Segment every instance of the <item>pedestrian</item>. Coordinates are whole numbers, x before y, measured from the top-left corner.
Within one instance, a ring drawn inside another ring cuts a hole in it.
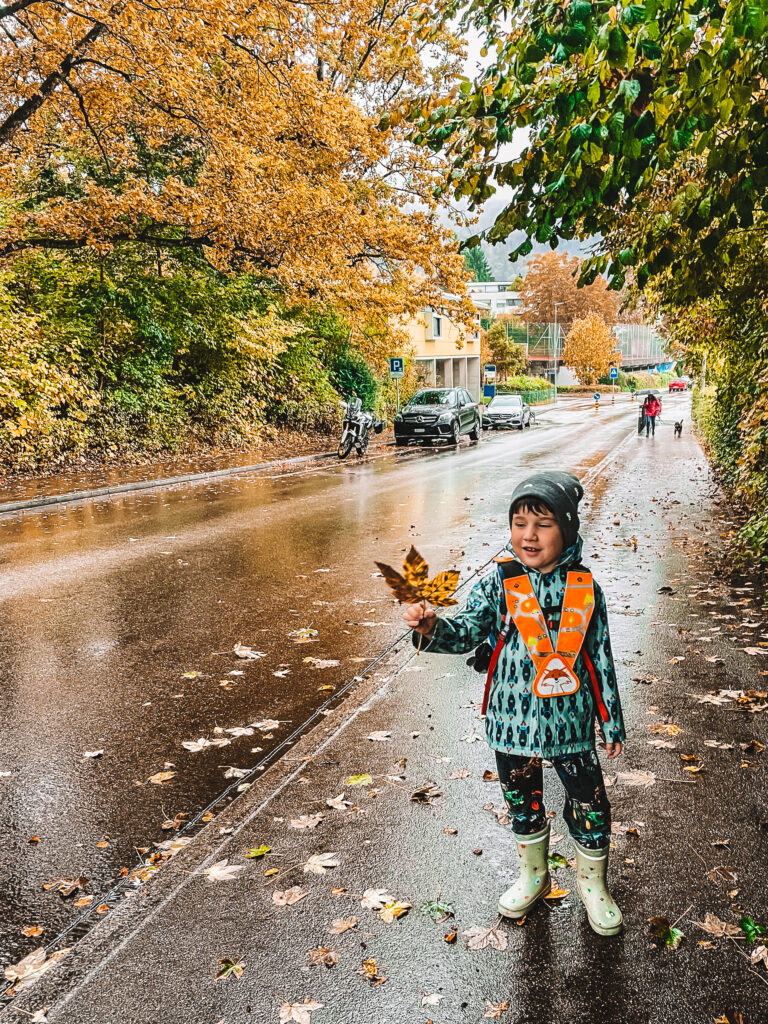
[[[645,398],[642,409],[645,419],[646,438],[650,434],[655,435],[655,426],[656,418],[661,412],[661,404],[657,396],[650,392]]]
[[[429,641],[422,649],[438,653],[466,654],[495,636],[483,704],[487,740],[495,755],[499,778],[517,844],[521,872],[516,882],[500,897],[499,914],[520,920],[551,888],[548,857],[550,827],[543,798],[543,758],[549,759],[565,790],[564,817],[576,847],[577,887],[593,930],[604,936],[618,933],[623,918],[606,885],[611,828],[611,811],[596,750],[595,724],[597,717],[600,740],[609,761],[620,755],[625,736],[619,693],[611,650],[605,597],[581,561],[578,506],[584,491],[577,477],[567,472],[541,472],[524,479],[513,492],[509,513],[510,539],[493,573],[487,575],[470,591],[465,609],[452,617],[440,617],[420,604],[407,607],[403,617],[414,632],[413,643]]]

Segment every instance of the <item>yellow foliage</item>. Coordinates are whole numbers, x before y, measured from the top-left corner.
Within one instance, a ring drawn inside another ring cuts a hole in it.
[[[580,383],[589,385],[596,384],[600,377],[607,375],[612,364],[620,366],[621,358],[617,339],[600,315],[592,313],[581,319],[576,320],[567,336],[562,355],[562,362],[576,373]]]
[[[13,30],[0,39],[0,77],[13,84],[0,111],[0,195],[4,208],[0,232],[0,257],[34,247],[74,249],[87,246],[103,254],[125,241],[140,241],[157,250],[193,248],[224,272],[250,270],[273,277],[293,300],[334,306],[348,317],[355,333],[366,323],[386,324],[439,301],[441,290],[462,295],[467,275],[453,235],[439,217],[434,191],[447,173],[439,158],[407,145],[405,127],[380,128],[382,112],[429,93],[456,74],[461,46],[441,24],[434,3],[403,0],[320,0],[310,5],[268,0],[210,0],[206,3],[145,4],[142,0],[80,0],[74,6],[40,0],[16,3]]]

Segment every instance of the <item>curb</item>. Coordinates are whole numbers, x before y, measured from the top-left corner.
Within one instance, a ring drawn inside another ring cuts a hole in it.
[[[244,466],[227,467],[223,469],[156,479],[140,480],[88,490],[72,492],[56,495],[50,495],[4,503],[0,503],[0,514],[66,503],[98,497],[148,489],[182,483],[202,481],[226,476],[263,470],[275,466],[287,466],[312,463],[335,457],[336,452],[326,452],[285,459],[281,459]]]

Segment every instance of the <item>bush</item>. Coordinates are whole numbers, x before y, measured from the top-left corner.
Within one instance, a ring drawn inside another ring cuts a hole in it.
[[[378,387],[377,383],[368,364],[361,354],[348,347],[343,347],[326,358],[326,367],[331,384],[344,399],[354,396],[361,398],[363,410],[371,411],[375,409]]]
[[[517,393],[523,391],[545,391],[552,388],[552,384],[548,379],[541,377],[536,377],[525,375],[520,375],[508,378],[503,384],[498,385],[497,390],[497,394],[508,394]]]

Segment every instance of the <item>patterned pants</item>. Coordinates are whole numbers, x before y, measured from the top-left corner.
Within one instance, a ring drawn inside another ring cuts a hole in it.
[[[572,837],[585,848],[598,849],[608,846],[610,840],[611,820],[610,804],[607,798],[601,769],[596,752],[592,750],[553,758],[554,768],[564,787],[566,796],[563,815]],[[540,758],[506,754],[495,750],[498,775],[505,801],[511,815],[513,832],[520,835],[528,835],[542,830],[546,822],[546,811],[543,801],[543,770]]]

